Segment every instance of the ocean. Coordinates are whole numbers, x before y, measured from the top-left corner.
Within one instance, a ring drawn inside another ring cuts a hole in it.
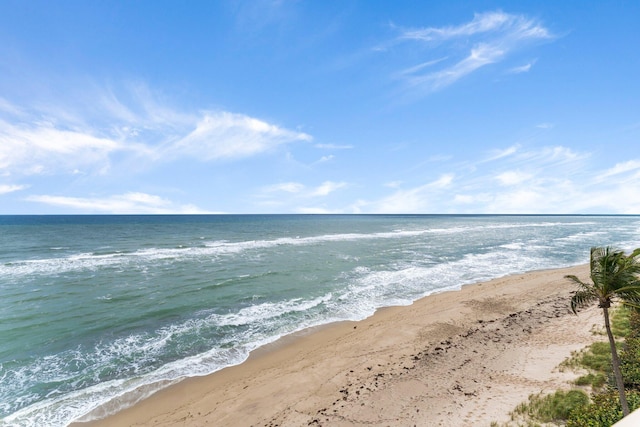
[[[115,412],[185,377],[202,376],[244,361],[252,350],[302,329],[343,320],[362,320],[384,306],[407,305],[427,295],[510,274],[588,263],[589,247],[609,245],[628,251],[640,245],[640,216],[348,215],[205,215],[201,216],[0,216],[0,426],[65,426],[75,420],[89,420]]]

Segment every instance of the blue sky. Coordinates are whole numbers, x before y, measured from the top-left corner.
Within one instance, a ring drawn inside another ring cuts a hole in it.
[[[640,26],[640,2],[634,1],[319,1],[21,1],[0,1],[0,214],[169,213],[577,213],[640,214]]]

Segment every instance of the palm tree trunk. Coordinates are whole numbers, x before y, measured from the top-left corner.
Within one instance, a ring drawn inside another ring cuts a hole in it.
[[[620,401],[623,413],[623,416],[627,416],[630,412],[625,393],[624,384],[620,368],[620,361],[617,354],[615,340],[611,331],[608,308],[607,307],[603,307],[605,326],[609,341],[612,355],[612,364]]]

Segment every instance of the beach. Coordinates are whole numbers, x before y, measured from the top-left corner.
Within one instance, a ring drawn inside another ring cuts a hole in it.
[[[294,418],[302,413],[309,416],[321,410],[346,417],[376,399],[387,400],[380,388],[370,387],[371,375],[384,374],[385,390],[400,390],[396,380],[420,372],[415,381],[439,391],[428,368],[439,359],[434,348],[441,347],[448,358],[458,347],[463,361],[485,348],[467,349],[473,339],[494,342],[482,335],[501,320],[512,314],[519,319],[542,297],[561,288],[566,300],[571,290],[560,272],[555,287],[543,293],[549,271],[587,263],[589,246],[612,244],[628,250],[638,245],[640,225],[637,217],[589,216],[326,215],[252,215],[206,216],[86,216],[0,217],[0,308],[6,312],[0,362],[0,426],[56,427],[108,417],[155,395],[149,403],[168,393],[171,404],[190,409],[189,399],[203,395],[205,410],[187,409],[194,417],[214,411],[209,418],[201,415],[201,423],[263,425],[282,415],[290,426],[304,422]],[[540,271],[542,283],[518,295],[521,286],[517,274]],[[528,335],[499,338],[504,348]],[[401,364],[415,356],[419,358],[410,372]],[[503,277],[504,285],[475,285]],[[348,383],[358,380],[364,388],[354,391]],[[461,340],[451,349],[440,342]],[[419,390],[405,392],[422,400]],[[462,338],[457,337],[479,327],[479,331]],[[239,407],[255,404],[253,412]],[[454,383],[441,389],[462,388]]]
[[[363,425],[408,426],[479,426],[509,420],[509,412],[532,393],[549,392],[568,387],[575,373],[558,371],[557,366],[571,354],[597,339],[593,332],[602,322],[597,307],[584,310],[577,317],[569,309],[569,300],[573,286],[563,277],[569,273],[588,279],[588,266],[561,269],[529,272],[465,286],[461,290],[436,293],[407,306],[386,308],[360,322],[342,322],[288,336],[254,352],[246,362],[203,377],[186,379],[159,392],[129,408],[101,420],[73,425],[78,426],[307,426],[359,426]]]

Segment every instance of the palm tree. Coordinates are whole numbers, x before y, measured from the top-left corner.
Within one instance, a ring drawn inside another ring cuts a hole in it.
[[[624,389],[624,385],[620,369],[620,361],[618,357],[614,338],[610,326],[609,309],[614,301],[618,298],[623,304],[635,307],[640,307],[640,277],[640,248],[627,256],[623,251],[614,249],[610,247],[592,247],[590,254],[590,267],[592,283],[585,283],[573,275],[564,276],[580,286],[571,299],[571,309],[576,314],[577,308],[596,302],[603,311],[606,331],[608,336],[612,355],[612,363],[614,375],[624,416],[630,413]]]

